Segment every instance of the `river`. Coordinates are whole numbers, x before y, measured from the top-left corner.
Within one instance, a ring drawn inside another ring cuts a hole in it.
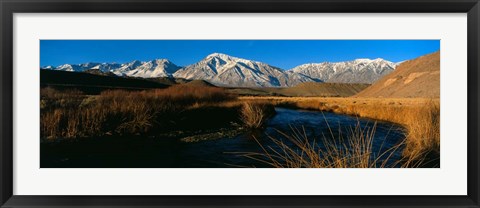
[[[284,135],[294,135],[295,130],[300,136],[308,138],[310,143],[315,143],[321,148],[325,140],[338,142],[339,135],[343,136],[345,141],[352,130],[358,125],[365,131],[369,131],[374,128],[372,147],[374,153],[379,154],[400,143],[405,137],[405,129],[398,125],[392,123],[325,112],[280,108],[276,108],[277,114],[268,121],[266,128],[260,131],[248,131],[232,138],[220,138],[211,140],[187,143],[178,140],[157,138],[139,138],[135,137],[119,138],[87,139],[75,142],[41,143],[41,168],[48,168],[52,167],[63,168],[73,167],[80,168],[210,168],[249,167],[272,167],[264,162],[257,161],[250,158],[244,157],[242,153],[263,153],[264,151],[259,144],[266,148],[270,147],[277,151],[282,150],[273,142],[272,138],[282,141],[294,150],[296,146]],[[396,161],[401,157],[401,147],[394,152],[384,155],[391,155],[389,160]]]

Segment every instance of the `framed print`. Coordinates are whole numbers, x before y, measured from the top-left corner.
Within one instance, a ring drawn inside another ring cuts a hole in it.
[[[233,1],[103,1],[2,1],[1,112],[1,207],[103,206],[194,207],[333,207],[391,206],[404,207],[432,206],[479,207],[478,140],[478,59],[478,1],[339,1],[290,1],[268,0],[251,2]]]

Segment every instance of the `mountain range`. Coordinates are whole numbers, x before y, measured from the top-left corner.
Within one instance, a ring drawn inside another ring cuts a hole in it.
[[[340,62],[333,62],[313,63],[305,64],[286,70],[261,62],[239,58],[220,53],[213,53],[196,63],[183,67],[178,66],[166,59],[159,59],[143,62],[137,60],[130,62],[121,64],[117,63],[95,63],[73,64],[64,64],[56,67],[50,66],[41,67],[41,69],[80,72],[131,77],[151,78],[158,77],[172,77],[193,80],[204,80],[216,85],[222,86],[243,87],[284,87],[293,86],[307,82],[355,83],[372,83],[393,71],[399,63],[395,63],[382,59],[357,59],[352,61]]]

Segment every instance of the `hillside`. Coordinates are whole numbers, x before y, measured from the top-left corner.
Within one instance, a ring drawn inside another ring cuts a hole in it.
[[[408,61],[404,62],[397,67],[393,72],[387,75],[363,91],[354,96],[357,97],[393,97],[398,98],[413,97],[417,98],[421,97],[426,98],[438,98],[440,95],[440,52],[436,52]]]
[[[216,87],[216,86],[206,81],[202,80],[193,80],[191,81],[190,81],[186,83],[182,84],[183,85],[187,86],[202,87]]]
[[[113,76],[108,76],[77,72],[60,71],[50,70],[40,70],[40,81],[41,87],[52,87],[58,89],[70,89],[74,88],[82,91],[88,94],[95,94],[99,93],[104,90],[111,89],[115,89],[138,90],[156,88],[164,88],[169,86],[157,82],[134,78],[128,78]]]

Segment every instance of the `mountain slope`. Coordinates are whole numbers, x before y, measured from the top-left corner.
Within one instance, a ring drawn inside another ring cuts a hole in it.
[[[313,81],[313,79],[305,76],[294,74],[290,74],[279,68],[260,62],[243,59],[219,53],[214,53],[209,55],[202,60],[194,64],[184,67],[173,74],[174,77],[188,79],[199,79],[207,81],[220,86],[262,87],[273,87],[288,86],[307,81]]]
[[[41,68],[43,69],[63,71],[78,72],[83,72],[99,74],[106,73],[112,73],[118,76],[140,77],[144,78],[163,77],[169,77],[176,71],[181,68],[173,63],[166,59],[158,59],[149,61],[146,62],[134,61],[127,63],[122,64],[114,63],[95,63],[73,64],[67,64],[61,65],[57,67],[48,66]]]
[[[329,62],[317,63],[313,63],[301,65],[289,70],[289,71],[305,75],[311,78],[322,80],[325,82],[340,83],[372,83],[384,76],[390,73],[396,68],[396,64],[379,58],[374,60],[366,59],[357,59],[352,61],[331,63]]]
[[[181,67],[178,66],[166,59],[157,59],[146,62],[135,61],[127,64],[114,71],[114,73],[121,76],[140,77],[144,78],[161,77],[169,77]]]
[[[384,77],[363,91],[354,96],[359,97],[440,97],[440,52],[436,52],[412,60],[401,63],[394,72]]]

